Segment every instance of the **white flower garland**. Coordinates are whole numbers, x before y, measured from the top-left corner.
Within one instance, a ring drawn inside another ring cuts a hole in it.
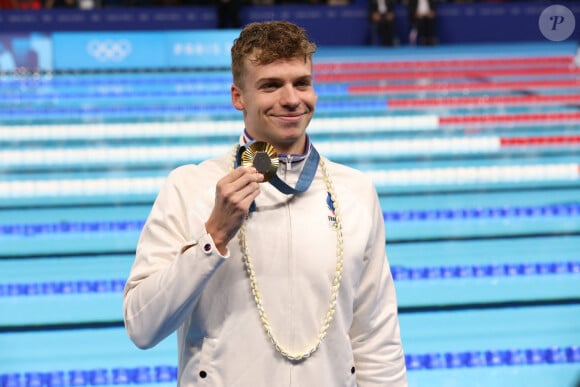
[[[251,289],[261,322],[266,333],[276,350],[284,357],[290,361],[297,362],[309,358],[314,352],[318,350],[327,333],[334,315],[342,276],[343,266],[343,249],[342,226],[340,212],[340,208],[325,164],[321,158],[319,164],[323,173],[326,186],[334,207],[336,220],[334,228],[336,232],[337,242],[336,254],[337,256],[336,269],[332,283],[329,307],[319,332],[316,342],[309,348],[300,353],[292,353],[284,348],[273,335],[270,323],[263,306],[261,293],[259,291],[256,277],[248,251],[245,221],[242,225],[239,232],[239,242],[242,254],[242,258],[250,281]],[[237,151],[237,145],[234,151],[234,161]]]

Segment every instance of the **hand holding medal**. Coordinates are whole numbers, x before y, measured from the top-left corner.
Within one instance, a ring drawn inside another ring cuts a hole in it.
[[[279,159],[276,151],[273,146],[266,142],[256,141],[247,146],[242,148],[241,159],[241,166],[248,167],[253,167],[264,176],[263,183],[269,180],[275,175],[279,165]]]

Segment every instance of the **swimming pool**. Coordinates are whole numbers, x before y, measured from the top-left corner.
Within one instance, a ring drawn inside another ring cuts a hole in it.
[[[550,44],[381,49],[321,49],[315,73],[320,105],[309,133],[322,154],[368,173],[377,185],[385,220],[387,249],[398,294],[402,332],[411,386],[574,386],[580,376],[580,110],[580,71],[572,65],[575,45]],[[241,119],[229,103],[229,73],[222,68],[196,72],[92,73],[0,77],[0,358],[1,387],[128,384],[175,385],[176,343],[174,336],[148,352],[135,349],[124,333],[122,319],[122,291],[139,233],[157,191],[171,167],[228,152],[240,133]]]

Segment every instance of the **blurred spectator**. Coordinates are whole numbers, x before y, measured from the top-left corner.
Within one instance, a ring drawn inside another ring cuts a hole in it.
[[[159,0],[152,3],[155,6],[167,7],[172,6],[180,6],[184,5],[181,0]]]
[[[45,8],[78,8],[77,0],[47,0],[44,5]]]
[[[41,9],[43,4],[42,4],[41,0],[0,0],[0,9],[13,9],[32,10]]]
[[[396,45],[395,28],[394,0],[370,0],[369,3],[370,10],[369,11],[370,16],[371,38],[371,45],[392,46]]]
[[[56,8],[62,9],[66,8],[73,9],[83,9],[87,10],[89,9],[100,8],[101,4],[101,0],[46,0],[44,6],[44,7],[49,9]]]
[[[241,27],[241,23],[239,15],[241,6],[241,0],[216,0],[218,23],[218,29],[232,29]]]
[[[19,7],[19,1],[17,0],[0,0],[0,9],[18,9]]]
[[[43,5],[41,0],[18,0],[19,6],[20,9],[27,10],[35,10],[42,9]]]
[[[410,0],[408,6],[409,20],[411,27],[410,42],[420,45],[434,45],[437,43],[436,28],[436,21],[435,0]]]

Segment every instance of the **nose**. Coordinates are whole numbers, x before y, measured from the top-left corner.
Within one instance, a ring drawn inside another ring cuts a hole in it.
[[[285,107],[291,109],[295,109],[299,106],[300,102],[298,91],[291,85],[287,85],[281,89],[280,104]]]

